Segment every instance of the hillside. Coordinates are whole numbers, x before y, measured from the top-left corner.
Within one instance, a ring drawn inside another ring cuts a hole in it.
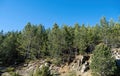
[[[83,76],[87,76],[90,75],[88,76],[92,75],[90,73],[89,66],[90,65],[85,63],[89,63],[90,60],[89,59],[85,60],[87,56],[79,55],[77,55],[73,61],[74,62],[72,62],[68,65],[67,61],[64,65],[58,66],[52,63],[53,64],[49,63],[53,60],[49,61],[43,60],[37,60],[29,62],[26,66],[26,64],[24,64],[16,68],[15,71],[17,73],[20,75],[25,76],[30,76],[32,72],[34,74],[36,71],[38,66],[40,69],[44,66],[45,66],[49,67],[50,73],[55,74],[53,75],[64,76],[69,76],[70,75],[75,76],[73,75],[79,76],[79,75]],[[12,76],[7,72],[6,72],[1,75],[3,76]],[[89,54],[88,58],[90,56]]]
[[[47,66],[45,67],[49,67],[49,69],[48,69],[50,73],[51,74],[57,76],[92,76],[91,73],[92,72],[90,68],[91,58],[93,55],[94,54],[88,54],[84,55],[76,55],[74,59],[68,64],[68,62],[67,62],[64,64],[59,65],[59,66],[53,63],[54,59],[43,59],[31,61],[29,63],[25,63],[17,67],[15,67],[17,68],[13,71],[17,73],[15,74],[18,74],[22,76],[29,76],[33,75],[31,76],[36,76],[36,75],[35,75],[38,69],[38,68],[42,70],[42,67]],[[115,48],[111,50],[112,56],[117,60],[118,60],[117,56],[118,58],[120,54],[119,55],[120,50],[119,48]],[[4,73],[3,72],[2,76],[12,76],[10,72],[9,71]],[[118,62],[116,63],[120,63],[120,62]],[[37,76],[40,76],[38,74]]]
[[[27,74],[30,74],[34,76],[39,75],[43,76],[60,75],[65,75],[69,74],[74,75],[87,75],[91,73],[93,73],[90,75],[103,76],[113,76],[111,75],[119,76],[120,66],[119,68],[120,62],[119,64],[120,58],[120,54],[119,50],[120,46],[120,24],[119,22],[115,22],[111,20],[107,21],[105,17],[100,18],[100,23],[95,25],[96,26],[90,26],[83,24],[82,25],[78,24],[74,24],[74,26],[72,26],[64,25],[60,27],[57,23],[54,24],[52,28],[47,29],[42,25],[35,25],[30,23],[27,23],[23,30],[19,31],[13,31],[5,33],[4,34],[2,30],[0,33],[0,74],[7,73],[7,72],[12,74],[13,76],[17,74],[29,76],[31,76]]]

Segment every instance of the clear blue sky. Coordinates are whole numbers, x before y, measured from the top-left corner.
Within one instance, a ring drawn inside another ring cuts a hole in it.
[[[94,25],[97,23],[99,23],[99,21],[102,16],[106,16],[107,19],[114,18],[112,19],[117,20],[120,15],[120,0],[0,0],[0,30],[4,29],[2,30],[4,31],[19,30],[23,29],[27,22],[31,22],[33,24],[43,24],[46,28],[51,27],[55,22],[59,24],[60,25],[65,24],[72,25],[76,23],[83,24],[83,23],[86,24]]]

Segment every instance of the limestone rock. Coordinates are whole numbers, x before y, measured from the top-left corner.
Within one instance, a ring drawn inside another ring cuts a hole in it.
[[[87,62],[85,62],[85,65],[84,63],[81,69],[81,73],[83,73],[89,69],[89,63]]]

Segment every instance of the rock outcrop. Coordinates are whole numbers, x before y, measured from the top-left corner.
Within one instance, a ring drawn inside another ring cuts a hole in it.
[[[118,66],[120,67],[120,48],[114,48],[110,51],[112,52],[112,57],[114,57],[116,59],[117,65]]]
[[[90,56],[88,55],[83,55],[85,56],[80,55],[76,57],[74,61],[70,64],[70,69],[71,71],[75,71],[77,74],[77,76],[81,75],[89,70],[89,62]]]
[[[17,68],[15,72],[22,76],[30,76],[35,74],[37,69],[39,68],[39,70],[42,70],[43,66],[45,66],[49,67],[50,74],[57,76],[65,76],[63,74],[69,73],[70,71],[74,72],[73,71],[75,72],[77,76],[84,74],[89,70],[89,62],[90,56],[88,55],[83,55],[85,56],[81,55],[77,55],[71,63],[69,65],[68,63],[58,66],[54,64],[53,64],[49,61],[43,60],[39,60],[31,62],[27,63],[29,64],[24,64],[21,68]],[[3,75],[7,74],[5,75],[10,76],[8,74],[10,73],[4,73]]]

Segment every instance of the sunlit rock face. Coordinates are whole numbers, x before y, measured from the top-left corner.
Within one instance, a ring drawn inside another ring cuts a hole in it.
[[[75,71],[77,75],[78,76],[80,76],[87,72],[89,69],[90,56],[86,55],[81,55],[77,56],[71,64],[70,66],[69,66],[71,71]]]
[[[120,66],[120,48],[114,48],[110,51],[112,52],[112,58],[113,56],[116,60],[118,66]]]

